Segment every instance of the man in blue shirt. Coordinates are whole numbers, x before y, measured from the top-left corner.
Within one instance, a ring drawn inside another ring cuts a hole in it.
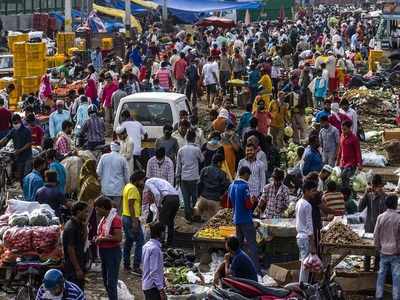
[[[32,172],[25,176],[23,180],[23,192],[25,201],[35,201],[36,192],[44,185],[43,179],[41,173],[41,172],[45,167],[45,162],[42,158],[38,157],[34,159],[33,164],[33,168]]]
[[[22,178],[31,171],[32,147],[31,149],[32,142],[32,138],[31,131],[23,125],[20,115],[14,114],[12,118],[12,123],[13,127],[4,138],[0,142],[0,147],[4,147],[12,139],[15,152],[15,166],[16,170],[15,175],[16,179],[22,184]]]
[[[49,164],[49,170],[54,170],[57,174],[57,187],[60,192],[64,195],[65,194],[66,176],[66,171],[64,167],[57,159],[57,151],[53,149],[49,149],[46,154],[46,157]]]
[[[233,209],[233,222],[236,226],[236,235],[242,247],[245,239],[248,248],[248,252],[252,258],[257,271],[259,270],[259,265],[257,252],[256,235],[256,230],[253,223],[252,216],[253,210],[257,201],[255,197],[250,197],[250,193],[248,181],[252,172],[247,166],[243,166],[238,171],[239,178],[233,181],[228,190],[228,197]]]
[[[50,114],[49,119],[49,129],[50,137],[54,139],[56,137],[57,137],[58,133],[62,131],[62,126],[63,122],[67,120],[69,121],[70,119],[70,113],[66,110],[64,108],[64,101],[62,100],[57,100],[56,103],[57,110]]]
[[[310,135],[309,140],[309,144],[304,153],[303,160],[303,166],[302,173],[303,171],[303,176],[307,176],[310,172],[317,171],[315,172],[320,172],[323,166],[322,157],[318,149],[320,145],[319,141],[319,137],[316,135]]]
[[[316,115],[316,122],[319,124],[322,116],[327,116],[328,118],[331,114],[331,100],[329,99],[325,99],[324,101],[324,105],[323,110],[319,111]]]
[[[219,280],[230,275],[235,277],[240,278],[256,281],[258,281],[256,268],[253,262],[249,256],[245,252],[240,249],[239,244],[239,240],[235,237],[226,238],[225,247],[228,252],[224,257],[224,262],[220,266],[216,272],[214,278],[214,282],[217,286]]]

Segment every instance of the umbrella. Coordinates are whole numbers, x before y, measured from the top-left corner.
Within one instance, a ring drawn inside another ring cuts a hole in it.
[[[245,17],[245,21],[244,19],[245,25],[250,25],[251,23],[251,19],[249,10],[246,10]]]

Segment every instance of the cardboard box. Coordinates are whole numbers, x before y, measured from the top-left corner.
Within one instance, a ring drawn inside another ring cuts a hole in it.
[[[290,261],[292,262],[279,263],[271,264],[270,269],[269,267],[268,275],[271,277],[280,284],[284,285],[289,283],[296,282],[300,279],[299,278],[301,263],[300,261]]]
[[[382,137],[383,142],[386,142],[392,140],[400,140],[400,128],[393,128],[391,129],[384,129],[384,131]]]
[[[340,286],[344,292],[367,291],[372,291],[376,289],[377,272],[356,272],[358,273],[350,272],[344,272],[336,271],[336,275],[335,280]]]

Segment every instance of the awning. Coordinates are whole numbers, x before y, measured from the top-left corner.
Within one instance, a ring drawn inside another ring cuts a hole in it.
[[[158,4],[154,2],[150,1],[136,0],[131,0],[131,2],[138,5],[148,9],[156,9],[158,8]]]
[[[262,2],[257,1],[239,2],[229,1],[207,0],[167,0],[167,8],[170,9],[188,12],[204,13],[207,12],[220,11],[238,9],[236,10],[247,9],[258,9],[262,6]],[[161,6],[163,5],[163,0],[154,0],[154,2]]]
[[[207,17],[209,18],[205,18],[196,23],[196,25],[205,27],[212,26],[226,28],[231,28],[235,26],[235,22],[233,20],[224,18],[214,17]]]
[[[123,21],[125,17],[125,11],[108,7],[101,6],[96,4],[93,4],[93,9],[102,14],[115,17],[120,17]],[[142,28],[140,23],[139,22],[135,17],[131,16],[131,26],[135,28],[140,33],[142,32]]]

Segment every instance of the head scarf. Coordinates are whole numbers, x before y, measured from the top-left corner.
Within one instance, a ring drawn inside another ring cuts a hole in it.
[[[85,161],[81,169],[80,176],[80,184],[82,185],[85,180],[89,177],[92,176],[96,178],[97,178],[96,167],[96,161],[91,159]]]
[[[223,117],[221,118],[229,119],[229,113],[227,109],[223,108],[221,108],[219,113],[218,117]]]

